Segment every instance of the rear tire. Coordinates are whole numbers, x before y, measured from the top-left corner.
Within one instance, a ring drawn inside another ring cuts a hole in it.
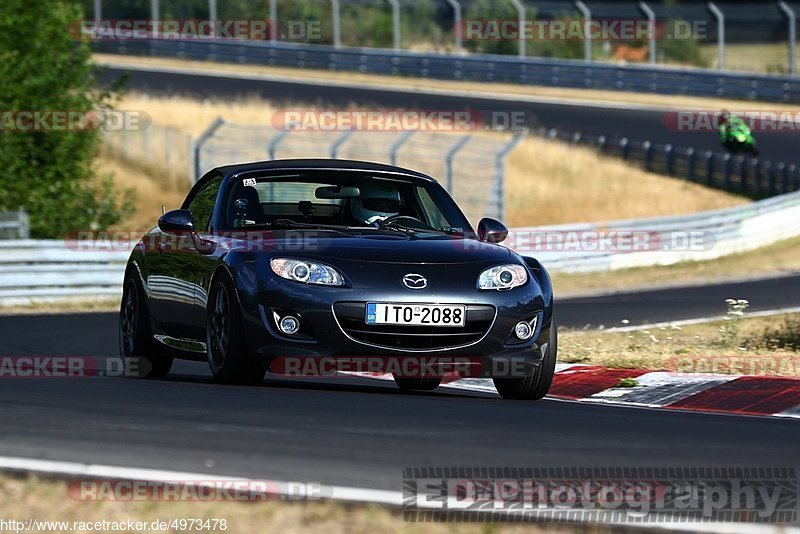
[[[515,379],[507,378],[495,378],[493,381],[498,392],[504,399],[537,400],[542,399],[549,391],[554,375],[557,356],[557,324],[555,314],[553,312],[550,329],[549,341],[545,353],[539,366],[529,370],[524,377]]]
[[[207,311],[207,356],[210,370],[215,379],[220,383],[243,385],[257,385],[262,382],[267,368],[252,360],[247,349],[240,306],[231,282],[224,276],[216,279],[212,285]]]
[[[425,376],[419,377],[401,377],[397,375],[393,375],[396,385],[402,390],[407,390],[430,391],[435,389],[440,385],[442,378],[438,377]]]
[[[157,378],[166,376],[170,372],[173,361],[172,356],[153,339],[150,324],[150,317],[144,292],[139,278],[133,271],[126,274],[119,316],[119,338],[120,354],[125,364],[125,371],[127,376],[134,376],[142,378]]]

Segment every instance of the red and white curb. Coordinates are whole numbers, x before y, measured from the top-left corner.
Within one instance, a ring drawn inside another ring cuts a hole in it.
[[[614,369],[598,366],[575,364],[558,364],[548,397],[598,403],[707,412],[800,418],[800,379],[780,377],[663,372],[634,369]],[[497,394],[491,379],[446,377],[440,387],[454,389]],[[637,386],[632,387],[617,387],[622,378],[635,378]],[[392,380],[391,374],[359,374],[363,377]]]

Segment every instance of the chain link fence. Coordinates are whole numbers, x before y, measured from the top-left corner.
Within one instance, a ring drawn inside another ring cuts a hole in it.
[[[509,152],[522,137],[524,133],[494,132],[460,133],[415,131],[310,131],[278,130],[266,125],[244,125],[217,120],[196,142],[196,177],[214,167],[239,162],[294,158],[327,158],[350,159],[394,164],[411,168],[437,178],[453,197],[473,224],[486,216],[502,219],[504,215],[504,184],[505,160]]]

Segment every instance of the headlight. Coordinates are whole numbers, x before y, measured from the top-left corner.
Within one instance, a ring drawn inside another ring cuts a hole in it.
[[[528,278],[527,271],[523,266],[515,264],[509,264],[493,267],[485,270],[480,274],[478,284],[479,289],[486,289],[505,290],[520,286],[526,283]]]
[[[274,273],[283,278],[302,283],[338,286],[344,285],[344,281],[342,276],[335,268],[319,263],[302,260],[282,258],[275,258],[270,260],[270,266]]]

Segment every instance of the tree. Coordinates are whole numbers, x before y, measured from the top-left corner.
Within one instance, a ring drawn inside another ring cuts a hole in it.
[[[116,191],[110,176],[96,177],[93,165],[101,141],[100,132],[97,128],[69,131],[52,121],[33,131],[20,131],[20,112],[53,112],[62,118],[67,113],[79,114],[110,109],[117,87],[102,91],[96,90],[88,45],[73,38],[68,31],[69,25],[83,18],[80,8],[60,0],[3,0],[4,5],[0,13],[0,115],[0,195],[0,210],[15,210],[22,205],[31,215],[31,236],[38,238],[57,238],[82,230],[103,228],[121,221],[132,209],[132,191]]]

